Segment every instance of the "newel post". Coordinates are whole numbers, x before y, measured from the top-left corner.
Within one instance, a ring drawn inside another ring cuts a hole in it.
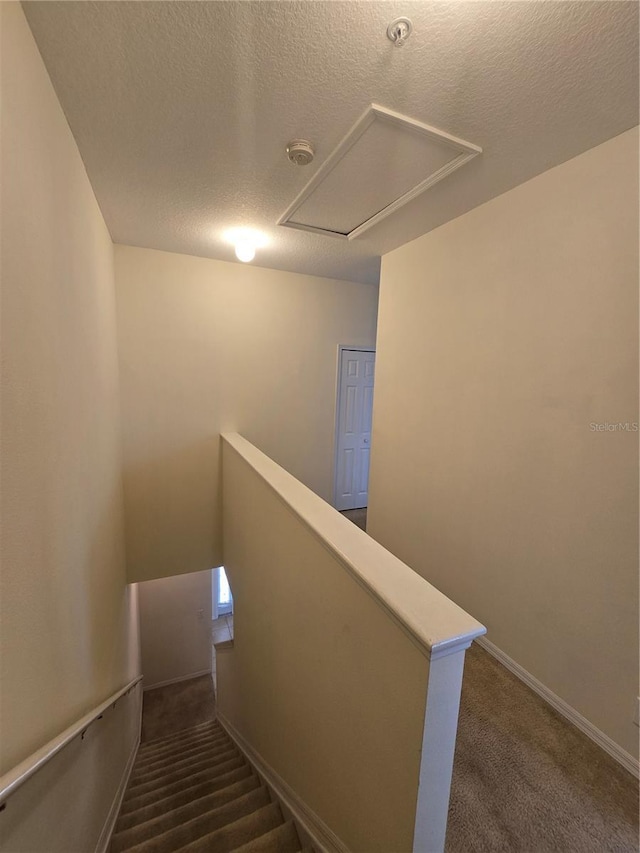
[[[465,653],[471,643],[467,640],[464,644],[441,650],[432,649],[430,659],[422,747],[413,848],[413,853],[442,853],[444,849],[457,728]]]

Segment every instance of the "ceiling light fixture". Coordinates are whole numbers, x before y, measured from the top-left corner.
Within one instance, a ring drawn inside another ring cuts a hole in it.
[[[387,37],[393,42],[395,47],[402,47],[406,42],[412,33],[413,27],[411,20],[405,17],[399,17],[390,23],[387,29]]]
[[[239,241],[235,246],[235,254],[239,261],[246,262],[251,262],[255,257],[255,247],[250,241]]]
[[[256,249],[261,248],[267,245],[267,238],[261,232],[248,228],[236,228],[227,231],[225,236],[228,241],[234,245],[236,257],[242,262],[247,263],[252,261],[255,257]]]

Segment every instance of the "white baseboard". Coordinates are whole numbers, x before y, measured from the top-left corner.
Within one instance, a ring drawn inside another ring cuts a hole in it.
[[[154,689],[167,686],[184,681],[190,680],[199,677],[206,675],[211,675],[211,668],[195,672],[153,684],[147,685],[144,688],[144,692]]]
[[[125,767],[122,777],[101,833],[96,848],[96,853],[107,853],[115,825],[134,764],[140,743],[140,737],[138,736]]]
[[[322,820],[307,805],[297,794],[244,738],[224,716],[218,713],[217,719],[259,774],[277,797],[286,817],[293,819],[301,832],[308,837],[306,841],[311,844],[317,853],[349,853],[349,849]]]
[[[633,775],[637,778],[640,776],[640,766],[638,761],[583,716],[579,712],[558,696],[485,637],[476,638],[477,643],[540,696],[557,711],[586,735]]]

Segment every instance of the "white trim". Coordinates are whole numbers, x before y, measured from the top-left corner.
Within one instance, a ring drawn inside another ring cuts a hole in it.
[[[295,223],[287,221],[278,221],[276,224],[292,229],[330,237],[348,242],[351,239],[350,234],[345,234],[338,232],[333,232],[322,228],[301,223]]]
[[[353,240],[359,236],[476,156],[482,153],[482,148],[474,144],[412,118],[374,103],[372,103],[358,119],[335,149],[278,220],[276,224],[291,228],[343,239]],[[460,153],[455,158],[346,234],[291,221],[291,217],[325,179],[364,133],[377,120],[393,124],[438,141]]]
[[[337,475],[338,463],[339,434],[341,410],[340,403],[341,389],[342,357],[344,351],[371,352],[376,353],[376,346],[370,346],[346,345],[340,344],[338,348],[336,379],[336,399],[335,412],[334,445],[333,486],[332,491],[334,509],[337,504],[337,491],[338,479]]]
[[[211,675],[211,668],[199,671],[157,683],[149,685],[144,687],[144,692],[150,690],[167,686],[185,681],[206,675]]]
[[[605,751],[628,771],[638,779],[640,772],[640,766],[639,761],[583,716],[565,701],[554,693],[535,677],[485,637],[478,637],[476,642],[557,711]]]
[[[218,713],[218,720],[227,733],[277,797],[286,817],[290,817],[308,839],[301,839],[305,847],[309,843],[319,853],[349,853],[349,849],[327,825],[299,796],[247,741],[223,715]]]
[[[225,454],[232,451],[263,480],[278,499],[309,531],[315,538],[406,634],[423,654],[431,660],[468,648],[473,640],[486,632],[486,628],[367,534],[345,518],[325,501],[237,433],[224,433],[221,437],[223,444],[223,479]]]
[[[99,838],[96,848],[96,853],[107,853],[118,816],[129,780],[135,761],[140,743],[140,734],[132,750],[126,765],[112,804]],[[140,700],[140,704],[139,717],[141,726],[142,712],[142,703]]]

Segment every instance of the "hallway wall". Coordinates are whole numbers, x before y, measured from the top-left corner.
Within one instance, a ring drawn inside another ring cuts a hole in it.
[[[337,359],[338,344],[374,345],[378,287],[132,247],[116,246],[115,251],[123,421],[128,574],[135,581],[207,569],[221,564],[219,462],[219,432],[239,431],[321,496],[331,500]]]
[[[488,639],[629,753],[637,756],[639,730],[632,724],[638,690],[638,433],[633,430],[638,414],[638,136],[636,128],[578,156],[382,258],[382,268],[368,532],[488,627]],[[629,422],[630,431],[615,431],[598,425]]]
[[[138,584],[140,614],[141,656],[145,690],[178,680],[190,678],[211,672],[212,666],[211,614],[212,604],[212,593],[211,570],[159,579]]]
[[[136,589],[126,587],[112,244],[74,142],[19,3],[0,3],[2,70],[2,270],[2,565],[0,599],[0,708],[1,712],[0,773],[6,772],[132,679],[139,671]],[[120,752],[100,739],[92,769],[100,767],[100,781],[81,771],[83,817],[74,837],[92,850],[136,735],[135,716],[132,737]],[[41,812],[42,849],[59,849]],[[75,747],[64,753],[66,783],[73,778]],[[36,791],[30,810],[42,802],[42,791]],[[29,790],[38,789],[39,774]]]

